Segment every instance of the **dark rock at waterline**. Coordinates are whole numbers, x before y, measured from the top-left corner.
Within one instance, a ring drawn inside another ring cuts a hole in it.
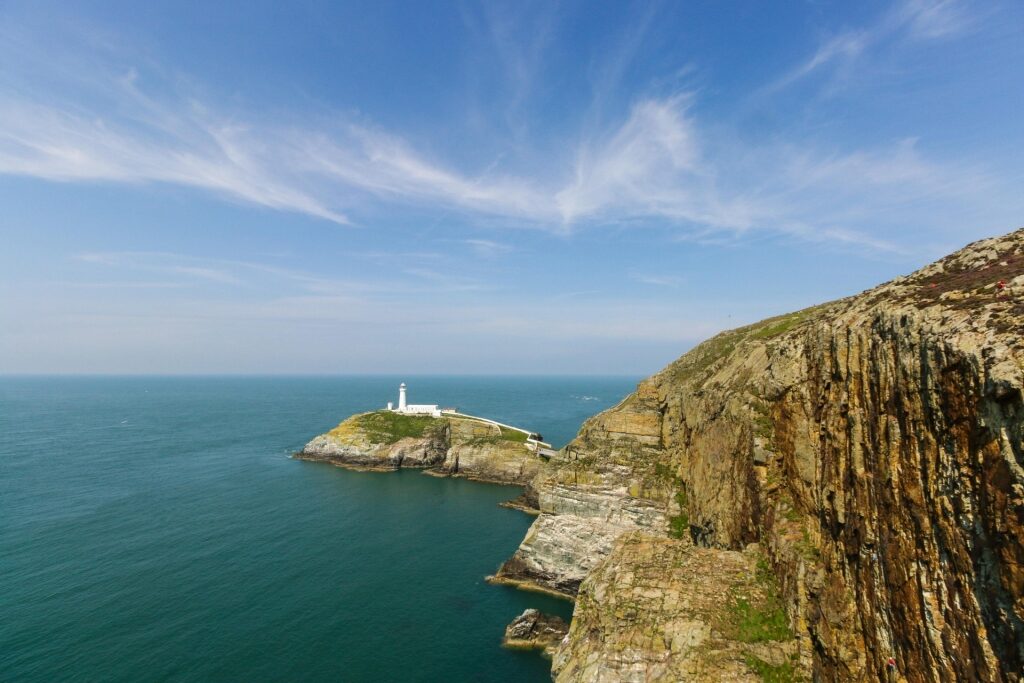
[[[545,655],[552,656],[557,647],[567,635],[569,626],[564,620],[559,617],[545,614],[535,609],[527,609],[506,627],[503,643],[506,647],[521,649],[539,649],[544,651]]]

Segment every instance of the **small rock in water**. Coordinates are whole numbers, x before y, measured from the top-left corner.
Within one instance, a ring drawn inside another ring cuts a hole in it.
[[[536,609],[531,609],[526,610],[512,621],[506,628],[502,644],[508,647],[523,649],[540,649],[550,657],[568,633],[569,625],[560,617],[545,614]]]

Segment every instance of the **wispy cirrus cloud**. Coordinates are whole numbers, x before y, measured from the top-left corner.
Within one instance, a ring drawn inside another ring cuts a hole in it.
[[[793,68],[765,87],[764,92],[774,92],[793,84],[827,67],[852,64],[869,50],[887,41],[904,39],[915,40],[933,40],[950,37],[968,30],[975,23],[971,13],[966,11],[961,0],[904,0],[895,5],[876,22],[870,26],[842,31],[824,40],[810,58]]]
[[[253,261],[205,257],[169,252],[118,251],[114,252],[85,252],[72,255],[73,260],[102,267],[105,273],[128,273],[159,278],[155,281],[124,282],[120,284],[140,287],[181,287],[193,285],[224,285],[234,290],[267,291],[275,292],[277,296],[290,292],[317,297],[419,295],[481,290],[485,286],[474,277],[450,272],[436,262],[443,258],[440,254],[420,253],[388,255],[387,264],[393,268],[374,277],[350,278],[329,277],[294,268]],[[72,286],[95,287],[95,283],[84,280],[79,283],[66,283]],[[415,264],[432,261],[436,267]],[[364,258],[366,254],[353,254],[354,259]]]
[[[188,104],[163,109],[159,119],[144,117],[140,108],[123,120],[114,120],[97,112],[81,113],[71,104],[60,105],[18,100],[0,93],[0,173],[67,182],[167,183],[195,187],[261,206],[296,211],[343,224],[350,222],[343,212],[331,207],[321,198],[303,188],[302,173],[278,166],[284,151],[280,145],[258,141],[267,131],[218,119],[203,108]]]
[[[976,23],[979,9],[975,7],[969,8],[963,0],[907,0],[898,7],[895,21],[903,20],[907,23],[909,33],[912,37],[922,39],[933,39],[945,37],[969,31]]]
[[[368,204],[402,204],[439,211],[457,211],[472,219],[501,219],[501,225],[566,233],[593,225],[665,224],[691,236],[740,235],[750,230],[768,231],[809,240],[886,250],[887,242],[862,229],[872,212],[926,198],[964,198],[994,181],[983,169],[926,158],[914,140],[899,140],[880,147],[842,150],[790,139],[737,146],[733,132],[705,124],[697,114],[698,95],[691,93],[636,97],[618,121],[596,116],[583,121],[578,142],[534,156],[535,164],[508,171],[492,164],[476,174],[420,150],[412,140],[353,116],[296,116],[285,121],[226,113],[204,100],[182,79],[171,78],[157,68],[137,69],[130,55],[116,53],[86,62],[89,71],[75,71],[66,58],[59,74],[38,79],[49,63],[40,57],[28,71],[0,74],[0,173],[65,182],[164,183],[198,188],[237,201],[304,214],[340,224],[361,223],[353,215]],[[957,3],[913,0],[886,15],[877,26],[837,35],[781,81],[793,81],[836,61],[854,58],[894,31],[933,38],[961,30],[963,20]],[[601,73],[598,101],[614,88],[651,19],[646,13],[617,57]],[[467,243],[481,254],[498,254],[502,241],[481,239]],[[537,71],[532,57],[524,73]]]
[[[705,194],[696,186],[702,173],[699,137],[693,120],[687,113],[688,97],[679,96],[666,100],[645,100],[634,105],[626,122],[601,139],[584,142],[577,151],[572,181],[554,195],[563,224],[571,224],[581,218],[607,213],[679,215],[720,224],[730,223],[727,218],[706,213],[697,206]]]
[[[252,267],[248,264],[183,257],[175,254],[156,252],[86,252],[73,255],[73,259],[87,263],[118,268],[123,270],[181,276],[189,280],[199,280],[214,283],[235,285],[242,283],[242,278],[230,271],[241,266]]]
[[[842,202],[827,208],[815,199],[826,193],[851,197],[849,207],[864,206],[864,196],[854,197],[850,187],[891,187],[906,198],[954,186],[977,186],[987,179],[972,169],[954,169],[925,159],[910,141],[899,141],[889,149],[835,153],[779,144],[744,149],[731,157],[711,154],[713,144],[690,111],[691,95],[636,102],[625,122],[575,148],[569,173],[560,173],[557,158],[536,177],[569,176],[562,183],[540,182],[531,177],[503,176],[469,177],[426,159],[401,138],[350,123],[337,132],[231,122],[193,104],[165,111],[157,126],[138,118],[130,125],[0,98],[0,172],[59,181],[158,182],[191,186],[270,208],[300,212],[339,223],[350,223],[344,204],[356,193],[381,199],[518,220],[521,226],[564,231],[595,223],[664,219],[692,230],[744,231],[753,228],[782,230],[795,219],[807,220],[808,209],[823,210],[822,222],[843,212]],[[493,252],[498,248],[481,239],[475,247]]]

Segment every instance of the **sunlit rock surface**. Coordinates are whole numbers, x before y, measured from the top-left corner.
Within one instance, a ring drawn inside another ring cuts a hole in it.
[[[531,481],[540,468],[541,460],[525,443],[518,433],[500,430],[493,425],[458,417],[405,416],[384,411],[351,416],[334,429],[311,440],[296,457],[327,462],[352,469],[393,470],[403,467],[424,469],[437,474],[460,476],[491,482],[524,484]]]
[[[499,576],[571,594],[583,586],[568,644],[554,660],[559,681],[653,680],[664,676],[691,677],[692,655],[671,646],[680,618],[661,591],[678,590],[681,600],[699,600],[706,586],[721,580],[709,563],[705,579],[649,581],[644,619],[604,618],[594,612],[622,603],[637,590],[635,577],[652,563],[651,554],[621,550],[619,538],[676,537],[719,551],[737,552],[758,542],[780,587],[782,604],[795,637],[796,662],[806,664],[819,681],[882,680],[888,657],[896,659],[898,677],[910,681],[1014,681],[1024,670],[1024,230],[977,243],[913,274],[849,298],[718,335],[647,380],[620,405],[586,422],[577,439],[541,470],[533,483],[541,514]],[[722,659],[722,680],[740,680],[753,670],[744,660]],[[693,626],[692,638],[710,637],[704,627]],[[621,644],[629,657],[614,665]],[[599,624],[599,639],[585,625]]]

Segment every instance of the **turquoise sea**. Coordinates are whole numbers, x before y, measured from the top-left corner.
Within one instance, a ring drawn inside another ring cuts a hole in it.
[[[571,438],[585,418],[617,402],[635,386],[636,378],[367,377],[297,378],[0,378],[0,681],[548,681],[549,664],[537,654],[501,649],[503,627],[527,606],[570,616],[570,602],[482,582],[516,548],[532,518],[496,505],[519,494],[516,488],[424,476],[417,472],[361,473],[290,459],[289,454],[351,413],[377,408],[396,398],[399,380],[408,382],[410,402],[438,403],[534,429],[559,446]]]

